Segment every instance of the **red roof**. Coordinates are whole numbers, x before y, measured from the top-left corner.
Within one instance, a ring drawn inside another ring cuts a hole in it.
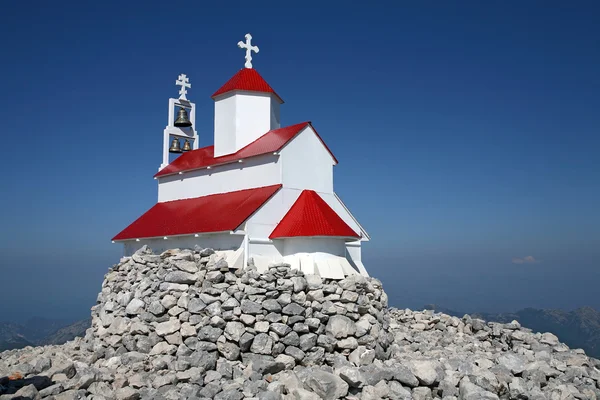
[[[195,198],[158,203],[112,239],[117,241],[122,240],[203,233],[228,231],[232,231],[236,229],[279,190],[282,184],[264,187],[211,195]]]
[[[313,190],[303,190],[299,197],[273,231],[269,237],[271,239],[294,237],[311,237],[326,236],[350,238],[359,238],[360,236],[342,220],[336,212]]]
[[[184,153],[156,174],[153,177],[160,177],[186,171],[235,162],[242,159],[274,152],[279,151],[301,131],[305,126],[310,126],[316,132],[309,121],[298,124],[273,130],[268,132],[243,148],[234,153],[218,157],[214,157],[214,146],[210,146],[201,148]],[[317,136],[329,152],[336,163],[338,162],[333,154],[317,133]]]
[[[218,96],[232,91],[239,90],[268,93],[272,93],[283,103],[282,99],[262,77],[255,69],[248,68],[244,68],[237,73],[227,82],[211,96],[213,99]]]

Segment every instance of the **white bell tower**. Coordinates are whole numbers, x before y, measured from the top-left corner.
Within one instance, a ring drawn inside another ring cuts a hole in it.
[[[195,126],[195,103],[190,102],[186,96],[187,92],[186,88],[191,88],[188,77],[184,74],[180,74],[176,81],[176,85],[181,86],[179,93],[179,98],[169,98],[168,124],[164,130],[163,137],[163,157],[161,166],[159,167],[159,171],[169,164],[169,153],[181,153],[185,151],[198,149],[199,145],[199,138]],[[190,122],[186,123],[182,123],[180,119],[175,117],[175,108],[179,108],[178,116],[183,116]],[[182,146],[180,140],[184,141]]]

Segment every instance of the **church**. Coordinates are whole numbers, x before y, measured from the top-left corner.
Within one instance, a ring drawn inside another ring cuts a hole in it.
[[[275,263],[284,262],[309,274],[317,274],[329,279],[340,279],[353,274],[369,276],[361,260],[361,244],[370,237],[333,190],[333,170],[338,161],[314,126],[309,121],[281,127],[280,121],[281,97],[252,66],[252,53],[259,53],[259,48],[251,44],[252,36],[248,33],[237,45],[246,52],[246,65],[212,95],[214,102],[214,146],[199,147],[199,136],[195,129],[196,105],[187,99],[190,78],[181,73],[176,83],[180,87],[179,98],[169,98],[168,124],[163,133],[163,161],[154,177],[158,182],[158,202],[114,237],[112,242],[124,244],[124,254],[129,256],[145,244],[157,252],[175,248],[213,248],[223,255],[231,268],[241,268],[251,262],[262,272]]]

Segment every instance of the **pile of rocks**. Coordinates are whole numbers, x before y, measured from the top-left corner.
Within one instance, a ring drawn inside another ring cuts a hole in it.
[[[487,399],[529,399],[533,400],[552,399],[600,399],[600,361],[586,356],[583,350],[571,350],[551,333],[533,333],[515,321],[505,324],[488,322],[465,315],[463,319],[429,311],[394,310],[390,312],[391,321],[390,330],[394,337],[394,342],[389,348],[389,356],[410,368],[425,387],[418,388],[421,397],[415,396],[413,391],[413,398],[425,399],[434,398]]]
[[[290,269],[289,265],[276,265],[260,275],[253,266],[232,272],[224,260],[212,250],[170,250],[155,256],[148,248],[143,248],[131,257],[125,258],[106,275],[97,304],[92,310],[92,326],[85,336],[63,345],[21,349],[0,353],[0,400],[12,398],[53,399],[184,399],[211,398],[224,400],[249,399],[434,399],[594,399],[600,396],[600,375],[597,362],[579,351],[571,351],[552,334],[534,334],[516,324],[498,324],[428,312],[387,309],[387,296],[377,279],[352,276],[340,281],[327,280]]]

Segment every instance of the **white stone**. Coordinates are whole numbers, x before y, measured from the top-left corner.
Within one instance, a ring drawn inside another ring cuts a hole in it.
[[[243,323],[235,321],[227,322],[224,332],[227,338],[235,342],[238,342],[245,331],[245,327]],[[268,322],[267,325],[268,327]]]
[[[185,323],[181,324],[180,332],[183,338],[184,337],[190,337],[198,335],[197,334],[197,332],[196,327],[187,322],[183,322]]]
[[[172,354],[176,352],[177,347],[166,342],[158,342],[152,349],[149,354],[151,355],[166,354]]]
[[[347,317],[342,315],[333,315],[329,320],[327,324],[326,329],[327,334],[339,339],[352,335],[356,332],[356,326],[354,322]]]
[[[254,324],[254,329],[258,332],[260,332],[265,333],[269,331],[269,325],[270,325],[268,321],[259,321]]]
[[[171,320],[164,322],[160,323],[156,326],[155,331],[157,335],[162,336],[168,335],[177,332],[181,328],[181,324],[179,320],[177,319],[171,319]]]
[[[409,365],[411,371],[417,378],[422,384],[427,386],[431,385],[438,380],[438,374],[436,370],[436,365],[434,361],[428,360],[413,360]]]

